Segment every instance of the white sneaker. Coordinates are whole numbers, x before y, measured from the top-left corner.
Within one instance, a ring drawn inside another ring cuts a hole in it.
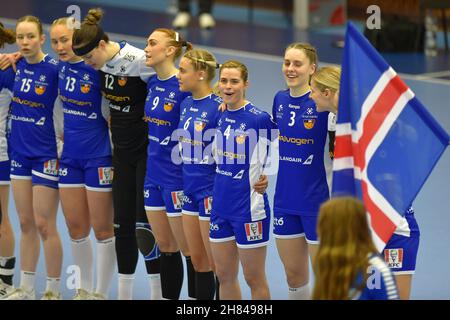
[[[213,17],[210,13],[202,13],[199,17],[199,23],[201,28],[206,29],[210,29],[214,27],[216,23],[214,18]]]
[[[10,285],[9,285],[5,283],[0,279],[0,300],[1,300],[8,295],[14,291],[14,286]]]
[[[26,289],[22,288],[17,288],[14,290],[9,294],[2,299],[5,300],[35,300],[35,294],[34,290],[28,291]]]
[[[189,13],[185,12],[179,12],[176,16],[172,23],[173,27],[177,29],[179,29],[186,28],[189,24],[191,17],[191,16]]]
[[[57,293],[50,291],[46,291],[42,297],[41,300],[62,300],[62,297],[61,293]]]
[[[92,300],[91,295],[89,292],[83,289],[78,289],[77,292],[73,298],[73,300]]]

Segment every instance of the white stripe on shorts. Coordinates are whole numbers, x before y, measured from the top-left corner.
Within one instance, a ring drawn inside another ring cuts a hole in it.
[[[300,233],[302,234],[285,235],[282,235],[274,234],[274,238],[279,239],[292,239],[301,237],[305,237],[305,233]]]
[[[86,190],[99,192],[111,192],[112,190],[112,188],[111,187],[107,188],[105,188],[91,187],[86,185],[86,187],[85,185]]]
[[[49,180],[54,181],[59,181],[59,177],[56,177],[44,174],[40,172],[32,170],[32,174],[39,177]]]
[[[225,242],[233,240],[235,240],[235,236],[230,236],[232,237],[222,238],[218,238],[220,239],[214,238],[209,237],[211,238],[209,238],[210,242],[217,242],[215,243]]]
[[[260,247],[267,246],[268,242],[269,241],[264,241],[266,242],[263,242],[255,244],[241,245],[243,244],[236,243],[237,247],[241,249],[249,249],[256,248]]]
[[[166,209],[166,207],[164,206],[160,207],[146,206],[145,205],[145,210],[148,211],[165,211]]]
[[[186,210],[182,210],[182,214],[188,215],[191,216],[198,216],[199,214],[199,212],[195,212]]]
[[[83,188],[86,186],[83,184],[72,184],[58,183],[58,187],[61,188]]]

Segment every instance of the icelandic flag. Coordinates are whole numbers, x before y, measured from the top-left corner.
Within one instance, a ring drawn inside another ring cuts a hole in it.
[[[333,196],[352,195],[362,199],[367,209],[374,242],[377,248],[382,251],[439,159],[449,143],[449,136],[425,108],[408,87],[350,22],[347,27],[343,60],[336,131],[335,157],[333,164]]]

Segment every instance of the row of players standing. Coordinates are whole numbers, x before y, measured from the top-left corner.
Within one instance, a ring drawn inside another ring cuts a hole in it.
[[[115,216],[115,240],[108,226],[108,207],[102,210],[85,210],[90,190],[97,196],[108,192],[109,163],[92,163],[93,155],[88,155],[86,160],[62,167],[67,161],[61,161],[60,188],[67,184],[79,191],[80,197],[76,204],[71,204],[72,197],[68,196],[65,206],[63,192],[61,198],[66,219],[73,242],[85,244],[84,252],[91,252],[87,233],[71,231],[70,217],[80,217],[66,212],[74,211],[78,204],[85,204],[81,214],[101,215],[104,222],[93,228],[100,243],[115,244],[119,269],[119,298],[131,298],[133,276],[137,261],[138,245],[145,257],[153,288],[157,292],[159,263],[161,267],[162,297],[173,299],[179,298],[183,277],[183,268],[179,249],[187,259],[189,296],[201,299],[214,297],[214,270],[219,278],[222,298],[241,298],[237,277],[239,258],[243,264],[245,277],[252,290],[252,298],[270,298],[265,272],[265,260],[270,218],[264,180],[254,188],[265,195],[257,195],[250,187],[257,183],[263,171],[262,165],[251,170],[248,162],[241,167],[227,165],[228,153],[216,147],[223,159],[219,159],[215,186],[215,163],[178,166],[172,160],[172,150],[179,140],[171,139],[174,129],[179,127],[191,133],[190,138],[195,137],[195,132],[217,127],[225,145],[232,128],[234,142],[245,141],[245,129],[274,129],[275,125],[267,114],[260,111],[245,100],[248,76],[245,66],[237,62],[226,62],[220,69],[219,88],[228,107],[224,114],[217,112],[222,100],[212,94],[211,84],[217,64],[212,54],[202,50],[188,51],[181,60],[179,73],[174,63],[185,47],[190,50],[190,44],[182,40],[177,32],[160,28],[150,35],[145,53],[124,42],[118,43],[110,41],[97,24],[101,17],[101,11],[91,9],[80,30],[73,35],[73,49],[89,65],[100,70],[100,76],[73,54],[70,43],[72,32],[67,26],[67,20],[55,22],[51,31],[52,43],[62,62],[59,67],[61,99],[65,102],[65,142],[77,147],[80,139],[70,140],[74,135],[67,126],[69,117],[78,117],[84,113],[86,126],[90,120],[98,120],[100,131],[90,136],[96,138],[70,157],[76,159],[100,141],[107,145],[105,118],[99,116],[101,112],[100,84],[111,111],[111,129],[114,147],[113,164],[114,168],[113,193]],[[315,231],[318,207],[329,197],[323,162],[323,152],[326,138],[328,113],[317,113],[314,102],[309,98],[309,77],[314,73],[317,60],[315,49],[307,44],[293,44],[286,49],[283,71],[289,89],[278,93],[274,101],[273,115],[280,128],[280,161],[274,206],[274,231],[280,256],[285,267],[289,287],[289,298],[309,298],[308,251],[314,255],[317,238]],[[101,263],[116,258],[110,248],[97,261],[97,270],[104,284],[97,282],[97,297],[106,296],[105,288],[112,277],[111,263]],[[80,261],[86,255],[78,255],[73,249],[75,263],[82,267],[82,278],[92,267],[92,261]],[[194,139],[179,137],[183,149],[193,148],[199,143]],[[83,109],[87,102],[96,101],[95,119]],[[92,290],[91,278],[85,276],[80,292],[86,293]],[[16,295],[24,294],[26,274],[22,263],[21,286]],[[242,167],[246,176],[239,184],[233,179]],[[79,93],[73,95],[75,88],[84,93],[95,93],[98,97],[88,99]],[[291,188],[289,181],[304,181],[301,188]],[[257,144],[262,150],[270,144],[270,137]],[[216,202],[210,224],[209,219],[213,194]],[[147,127],[142,120],[144,104],[149,142],[147,155]],[[155,76],[141,64],[145,58],[147,66],[157,71]],[[158,241],[160,254],[153,238],[147,218]],[[34,78],[37,96],[42,82]],[[58,292],[49,282],[47,292]],[[26,88],[26,81],[16,81],[21,88]],[[46,57],[41,56],[35,63],[46,62]],[[31,177],[42,178],[33,169]],[[47,273],[50,281],[59,275]],[[44,183],[36,181],[33,191]],[[75,178],[66,173],[79,171]],[[78,224],[84,224],[87,219],[78,219]],[[145,203],[148,217],[140,204]],[[31,19],[31,27],[40,25]],[[250,158],[252,150],[242,156]],[[62,182],[62,176],[72,178]],[[43,34],[38,28],[38,38]],[[183,161],[191,162],[188,156]]]

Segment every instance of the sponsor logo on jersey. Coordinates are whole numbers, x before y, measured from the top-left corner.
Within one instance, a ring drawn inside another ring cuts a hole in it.
[[[263,238],[263,230],[262,221],[256,221],[258,222],[246,223],[245,224],[245,229],[246,233],[247,241],[255,241],[262,240]]]
[[[202,111],[201,118],[206,118],[207,117],[207,113],[205,110],[203,113]]]
[[[156,124],[158,126],[171,126],[171,125],[170,121],[159,119],[158,118],[154,118],[146,116],[142,119],[146,122],[150,122]]]
[[[206,123],[201,121],[195,121],[194,124],[195,131],[199,132],[203,130],[206,126]]]
[[[171,197],[173,204],[174,208],[177,209],[181,209],[182,207],[183,202],[182,200],[184,196],[183,191],[173,191],[175,192],[171,192]]]
[[[11,160],[11,165],[12,167],[21,168],[22,166],[20,163],[15,160]]]
[[[303,122],[305,128],[309,130],[313,128],[315,123],[315,119],[304,119]]]
[[[241,135],[237,135],[236,138],[236,142],[239,144],[243,144],[245,141],[246,135],[242,134]]]
[[[46,89],[46,86],[37,84],[35,84],[35,93],[39,95],[45,94],[44,93]]]
[[[113,176],[113,168],[111,167],[99,167],[98,170],[99,185],[108,185],[112,184]]]
[[[205,214],[210,215],[212,210],[212,196],[204,198],[204,202]]]
[[[80,83],[80,88],[82,93],[86,94],[90,91],[91,85],[87,83],[82,83],[81,85]]]
[[[240,129],[241,131],[245,131],[246,129],[246,123],[241,123],[240,125]]]
[[[58,176],[59,169],[59,165],[58,160],[54,159],[44,162],[43,167],[43,172],[44,174],[48,174],[54,176]]]
[[[85,73],[83,76],[83,80],[85,81],[89,81],[90,77],[89,74]]]
[[[172,99],[175,97],[175,91],[174,93],[173,91],[169,93],[169,98]]]
[[[397,249],[385,249],[384,252],[385,261],[389,268],[394,269],[398,269],[402,268],[403,264],[403,251],[402,247]]]
[[[171,103],[166,102],[164,105],[164,110],[167,112],[173,111],[172,110],[174,106],[174,105],[175,104]]]
[[[46,118],[45,117],[41,117],[36,123],[36,125],[44,125]]]
[[[119,76],[118,78],[118,82],[119,86],[123,86],[122,87],[126,85],[127,81],[127,77],[125,76]]]
[[[122,58],[124,59],[130,61],[128,62],[133,62],[136,58],[136,56],[132,54],[128,53]]]
[[[302,107],[295,105],[289,104],[288,107],[296,110],[300,109]]]
[[[299,138],[283,136],[284,135],[280,135],[279,138],[280,141],[286,143],[290,143],[295,144],[299,146],[304,145],[314,144],[314,139]]]

